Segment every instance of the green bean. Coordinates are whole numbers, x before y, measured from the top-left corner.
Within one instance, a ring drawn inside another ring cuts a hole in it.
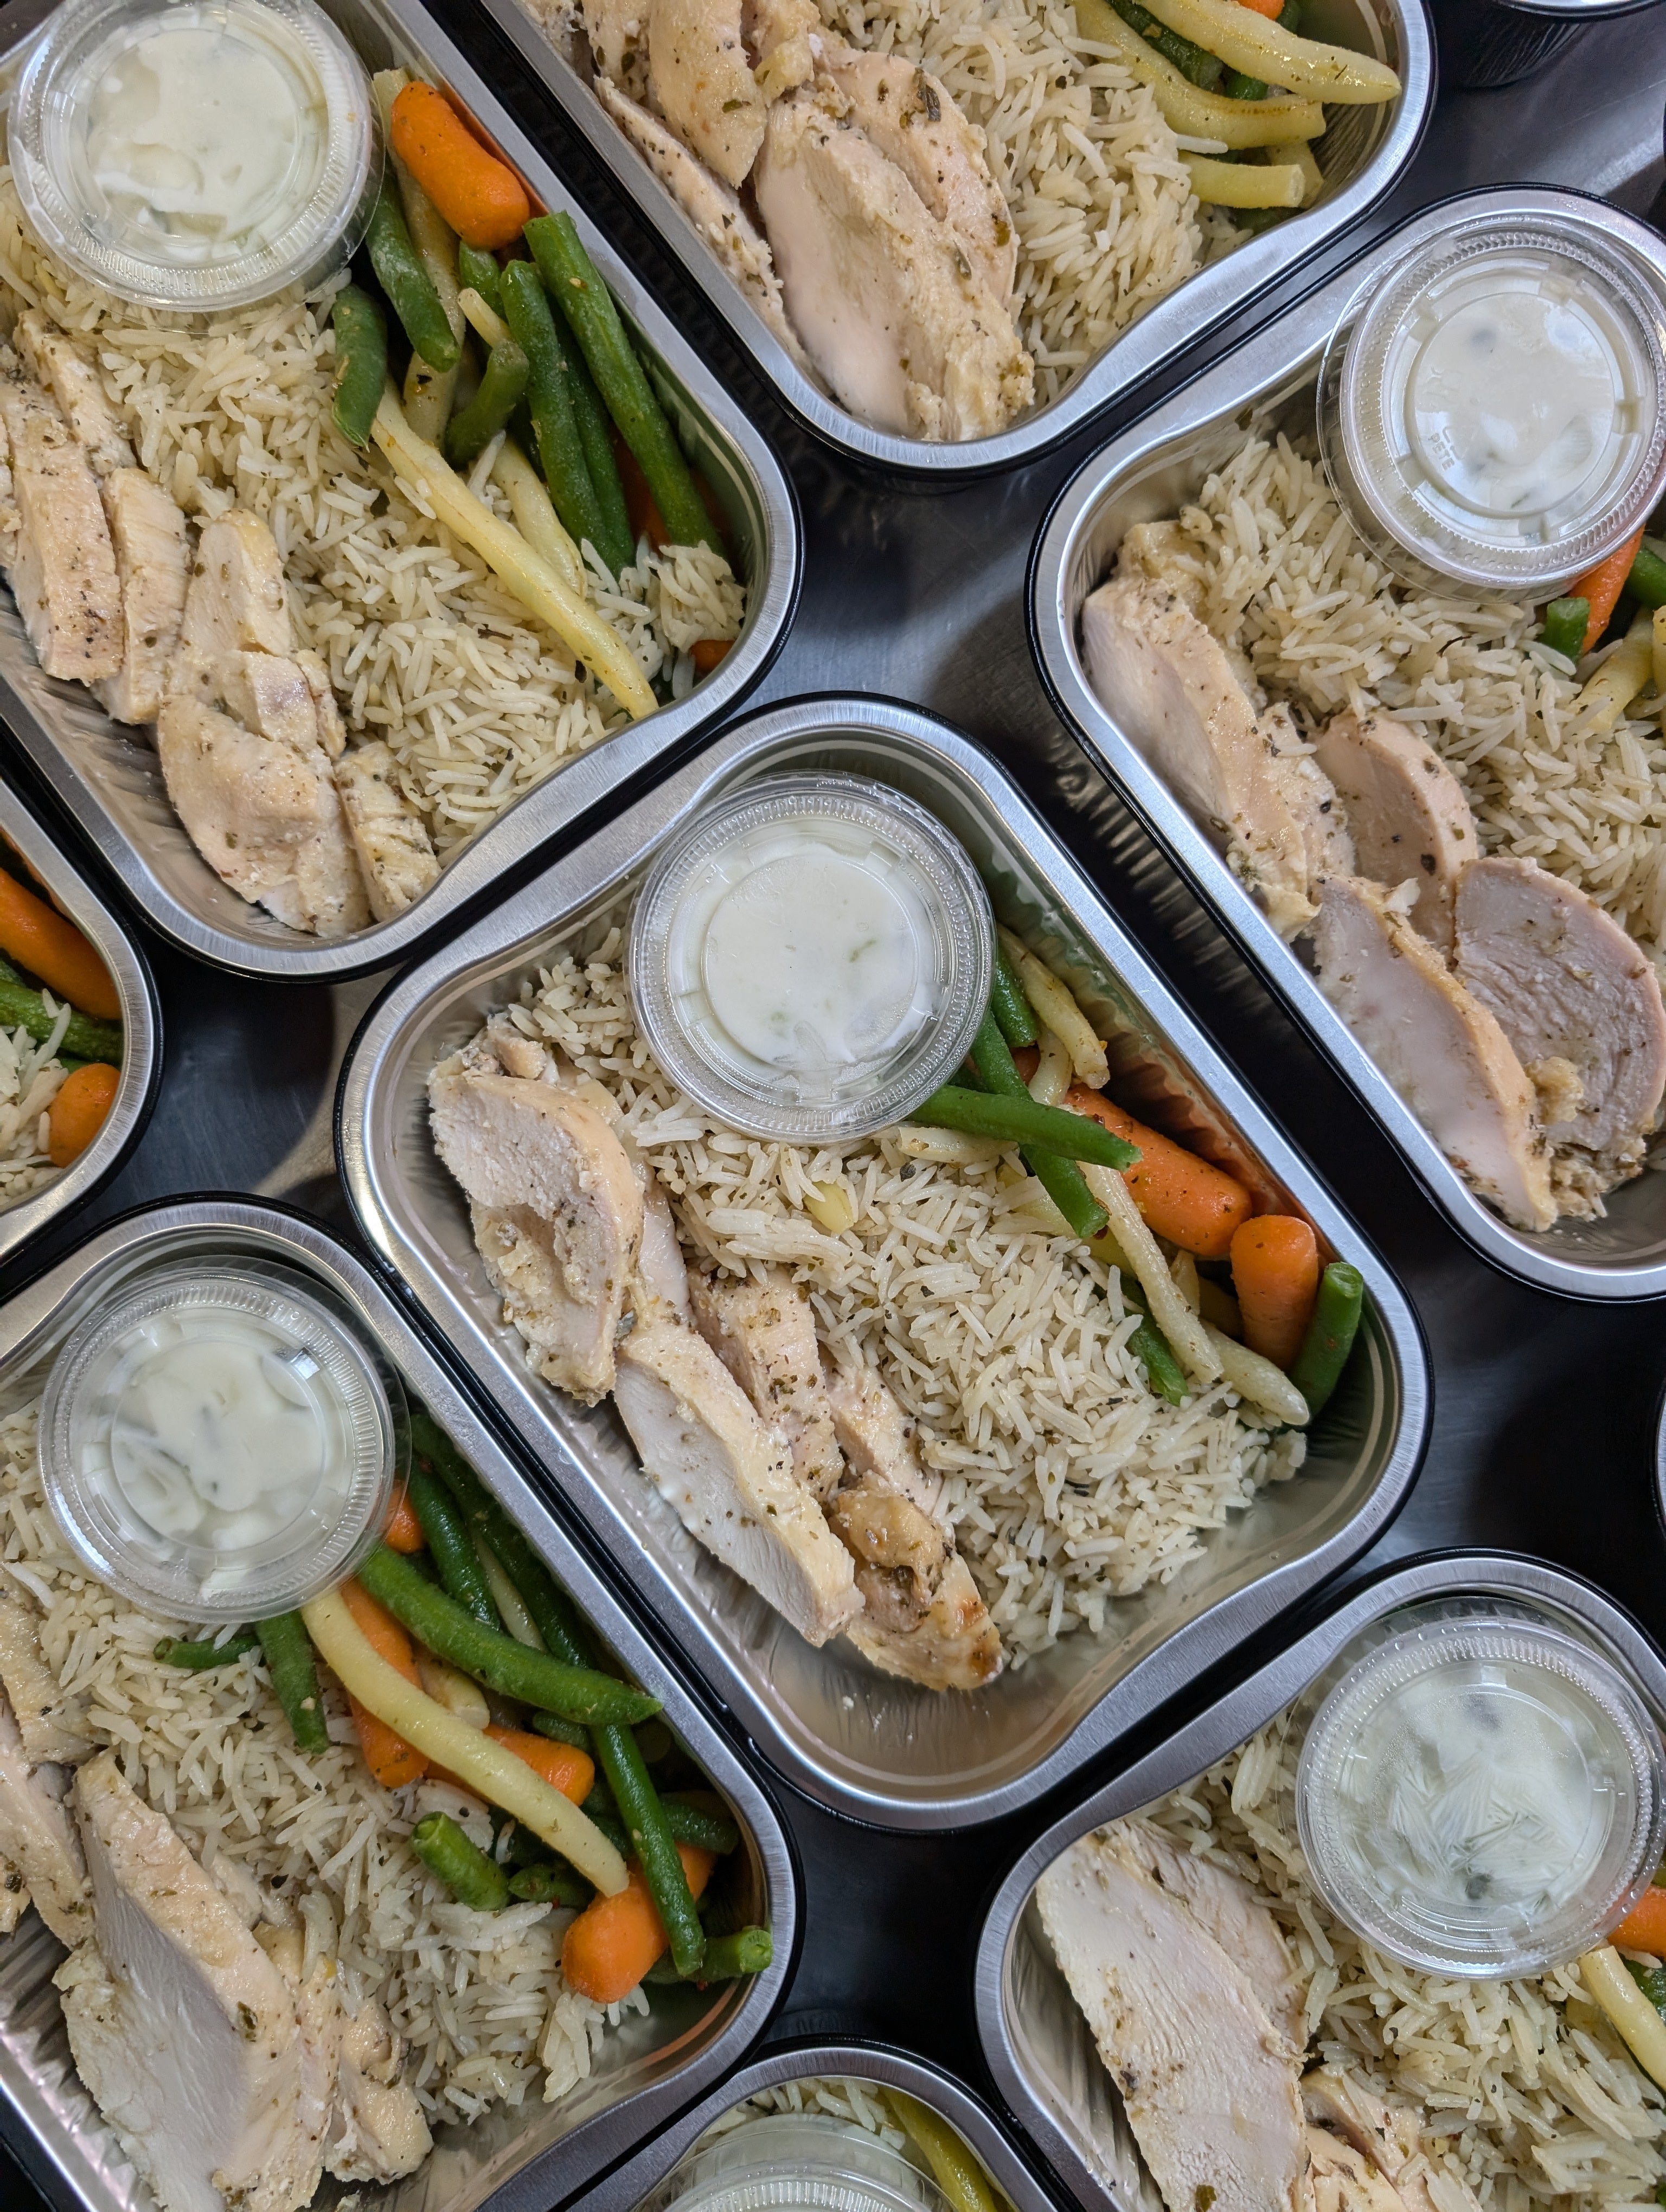
[[[1142,1319],[1128,1341],[1128,1347],[1145,1365],[1150,1387],[1159,1396],[1176,1407],[1184,1404],[1190,1395],[1190,1385],[1167,1339],[1150,1315],[1147,1294],[1128,1267],[1119,1267],[1123,1304],[1140,1313]]]
[[[625,331],[614,303],[580,240],[570,215],[538,216],[526,226],[525,235],[548,287],[573,330],[610,415],[641,468],[672,544],[717,545],[717,536],[673,430]]]
[[[1644,1996],[1663,2018],[1666,2020],[1666,1969],[1657,1963],[1644,1966],[1635,1960],[1627,1959],[1624,1962]]]
[[[119,1065],[125,1047],[121,1024],[99,1019],[72,1010],[60,1042],[60,1048],[86,1060]],[[50,1036],[59,1017],[49,1012],[40,993],[21,983],[0,982],[0,1025],[9,1030],[21,1026],[39,1042]]]
[[[447,1814],[437,1812],[423,1816],[411,1831],[411,1846],[424,1865],[465,1905],[479,1911],[500,1911],[508,1901],[511,1886],[502,1870]]]
[[[1304,14],[1304,0],[1286,0],[1277,21],[1280,27],[1293,33],[1298,33]]]
[[[1262,100],[1268,97],[1269,87],[1268,82],[1229,68],[1224,76],[1219,90],[1226,97],[1243,100]]]
[[[1316,1419],[1335,1390],[1355,1341],[1363,1312],[1365,1285],[1359,1270],[1346,1261],[1333,1261],[1322,1273],[1312,1320],[1290,1372],[1290,1380],[1307,1401],[1310,1419]]]
[[[602,513],[612,554],[608,563],[617,576],[620,565],[629,565],[635,560],[635,543],[614,448],[614,429],[582,352],[563,317],[552,318],[556,338],[566,356],[576,428]]]
[[[571,1666],[584,1666],[587,1657],[579,1632],[576,1611],[521,1531],[431,1417],[421,1409],[412,1414],[410,1425],[413,1453],[429,1465],[451,1492],[470,1528],[491,1550],[522,1598],[549,1651]]]
[[[666,1811],[650,1779],[635,1738],[629,1727],[598,1726],[594,1730],[596,1753],[629,1838],[630,1852],[638,1862],[670,1940],[672,1955],[680,1972],[692,1976],[700,1966],[706,1938]]]
[[[595,1893],[577,1874],[565,1869],[553,1861],[544,1861],[520,1869],[508,1877],[508,1892],[520,1901],[554,1903],[575,1910],[582,1910]]]
[[[606,521],[580,434],[573,379],[569,361],[537,270],[527,262],[513,262],[502,271],[501,284],[504,317],[530,363],[526,398],[534,432],[534,450],[559,518],[576,544],[588,541],[609,565],[617,549],[611,549]]]
[[[1108,1218],[1104,1208],[1093,1199],[1076,1164],[1053,1153],[1025,1146],[1020,1152],[1025,1164],[1040,1181],[1074,1235],[1087,1242],[1104,1230]],[[998,1097],[1030,1099],[995,1018],[987,1012],[972,1045],[971,1058],[979,1078],[988,1091]]]
[[[1220,81],[1225,65],[1213,55],[1164,26],[1135,0],[1110,0],[1114,9],[1137,33],[1145,39],[1191,82],[1206,90],[1213,90]]]
[[[1009,1046],[1015,1048],[1038,1045],[1040,1034],[1037,1020],[1020,981],[1003,951],[997,945],[994,957],[990,1007]]]
[[[568,1664],[485,1626],[423,1577],[409,1560],[379,1545],[357,1569],[360,1583],[428,1649],[502,1695],[594,1725],[599,1720],[632,1724],[659,1710],[659,1699],[593,1669]]]
[[[497,1517],[488,1537],[546,1643],[547,1656],[512,1644],[510,1649],[546,1666],[557,1666],[593,1682],[608,1683],[619,1696],[638,1698],[648,1710],[631,1712],[577,1711],[527,1696],[523,1700],[588,1723],[594,1753],[621,1820],[609,1839],[639,1861],[679,1963],[697,1959],[703,1936],[676,1844],[629,1723],[658,1711],[658,1702],[589,1669],[587,1644],[575,1611],[502,1508],[492,1508]],[[489,1505],[478,1479],[424,1415],[421,1432],[413,1419],[413,1442],[453,1491]],[[605,1813],[597,1824],[611,1833]],[[514,1537],[508,1551],[504,1548],[505,1531]]]
[[[376,277],[416,355],[433,369],[443,374],[457,366],[461,348],[437,289],[412,240],[398,198],[397,182],[390,168],[384,177],[366,243]]]
[[[625,1826],[610,1799],[601,1805],[593,1803],[594,1791],[585,1800],[581,1808],[587,1817],[623,1856],[631,1856],[631,1842]]]
[[[530,373],[526,355],[514,339],[507,339],[490,349],[480,386],[470,402],[454,415],[447,428],[444,447],[446,457],[454,468],[465,471],[494,436],[504,428],[525,392]]]
[[[549,1712],[535,1712],[529,1717],[531,1726],[537,1731],[553,1740],[567,1743],[581,1750],[590,1751],[593,1747],[590,1729]]]
[[[720,1856],[727,1856],[739,1846],[740,1829],[733,1819],[726,1813],[679,1793],[661,1796],[660,1801],[672,1833],[677,1841],[714,1851]]]
[[[1025,1094],[1006,1097],[945,1085],[907,1117],[912,1122],[1035,1147],[1063,1159],[1084,1160],[1119,1171],[1134,1165],[1141,1158],[1138,1148],[1117,1137],[1097,1121],[1067,1109],[1041,1104]]]
[[[1666,604],[1666,556],[1645,539],[1639,547],[1627,579],[1626,592],[1640,605],[1655,610]]]
[[[459,289],[472,289],[496,314],[502,315],[500,265],[492,253],[472,246],[465,240],[459,240],[457,257]]]
[[[350,285],[337,294],[331,310],[335,335],[337,362],[331,401],[332,416],[342,436],[362,451],[369,446],[372,424],[387,380],[386,319],[380,303],[358,286]]]
[[[659,1985],[692,1980],[701,1985],[743,1978],[765,1970],[773,1961],[773,1939],[769,1929],[753,1925],[707,1939],[704,1956],[698,1972],[690,1976],[678,1972],[673,1958],[662,1958],[643,1978]]]
[[[1575,662],[1583,655],[1584,641],[1590,618],[1590,602],[1584,597],[1563,597],[1550,602],[1546,608],[1538,641]]]
[[[408,1483],[409,1497],[446,1594],[486,1628],[496,1632],[502,1625],[465,1523],[448,1490],[427,1467],[413,1462]]]
[[[319,1692],[313,1650],[300,1613],[293,1611],[259,1622],[258,1634],[273,1690],[289,1721],[298,1750],[318,1754],[328,1750],[330,1741]]]
[[[259,1646],[260,1638],[254,1632],[240,1631],[222,1644],[164,1638],[154,1647],[153,1657],[163,1663],[193,1671],[204,1671],[239,1661]]]

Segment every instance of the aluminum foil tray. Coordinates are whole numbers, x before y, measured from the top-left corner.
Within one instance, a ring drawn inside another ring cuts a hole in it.
[[[960,1827],[1031,1802],[1373,1541],[1402,1501],[1420,1461],[1429,1415],[1427,1368],[1418,1326],[1393,1278],[1311,1171],[1273,1128],[997,764],[939,720],[898,704],[866,698],[823,698],[788,705],[746,721],[388,992],[366,1020],[344,1070],[337,1119],[341,1172],[363,1232],[553,1484],[584,1517],[687,1656],[775,1765],[806,1794],[859,1819],[903,1829]],[[1347,1385],[1317,1427],[1307,1468],[1207,1538],[1205,1553],[1164,1584],[1118,1604],[1105,1637],[1073,1636],[976,1693],[937,1694],[878,1674],[842,1642],[812,1650],[748,1587],[699,1547],[648,1480],[611,1406],[584,1409],[532,1374],[475,1253],[465,1198],[435,1156],[428,1131],[425,1077],[555,952],[593,943],[666,836],[706,801],[749,779],[784,769],[848,771],[894,786],[931,808],[965,844],[992,889],[997,912],[1060,963],[1113,1047],[1116,1079],[1149,1119],[1183,1124],[1363,1267],[1371,1291],[1370,1316]]]
[[[801,556],[799,516],[791,488],[764,440],[630,275],[459,52],[416,0],[323,0],[372,70],[403,64],[448,88],[547,208],[570,211],[589,254],[607,282],[656,389],[725,517],[750,595],[745,629],[720,665],[688,696],[569,761],[467,844],[423,896],[397,917],[339,939],[323,939],[289,928],[225,885],[193,848],[167,795],[155,749],[144,733],[113,722],[83,687],[48,678],[39,667],[9,594],[0,595],[0,717],[80,830],[92,840],[146,919],[188,952],[249,976],[327,981],[387,966],[479,904],[508,872],[657,771],[739,704],[763,677],[781,645],[796,604]]]
[[[211,1199],[158,1204],[115,1222],[0,1309],[0,1411],[38,1393],[52,1353],[95,1299],[134,1270],[190,1256],[252,1255],[298,1268],[333,1291],[517,1521],[579,1607],[631,1674],[663,1699],[666,1717],[742,1825],[751,1917],[773,1926],[775,1964],[751,1981],[654,1993],[654,2010],[605,2038],[589,2080],[558,2103],[496,2108],[474,2124],[442,2127],[429,2160],[407,2180],[359,2194],[362,2212],[538,2212],[583,2187],[733,2069],[763,2031],[787,1984],[796,1950],[798,1901],[791,1849],[769,1796],[662,1656],[662,1645],[599,1575],[477,1417],[380,1283],[334,1238],[308,1219],[252,1200]],[[8,2107],[7,2143],[49,2198],[83,2212],[151,2212],[152,2202],[73,2070],[52,1978],[64,1954],[33,1913],[0,1946],[0,2089]],[[344,2192],[327,2179],[313,2203],[325,2208]]]
[[[1631,1618],[1590,1584],[1546,1564],[1516,1555],[1475,1551],[1448,1553],[1411,1561],[1350,1592],[1279,1653],[1136,1764],[1050,1826],[1023,1854],[995,1892],[979,1942],[974,1992],[983,2053],[1004,2102],[1086,2212],[1163,2212],[1161,2199],[1140,2162],[1116,2090],[1050,1949],[1033,1899],[1036,1884],[1047,1868],[1082,1834],[1138,1811],[1197,1778],[1235,1750],[1300,1694],[1357,1636],[1408,1606],[1458,1596],[1491,1596],[1529,1606],[1616,1662],[1639,1689],[1657,1722],[1666,1723],[1666,1660]]]
[[[0,1261],[15,1255],[48,1224],[86,1202],[112,1176],[138,1141],[154,1103],[161,1073],[161,1026],[156,990],[145,955],[127,927],[89,885],[73,861],[9,784],[0,782],[0,833],[98,951],[116,987],[125,1034],[121,1079],[114,1102],[95,1138],[78,1158],[47,1184],[0,1211]]]
[[[1065,721],[1253,964],[1389,1135],[1432,1200],[1476,1250],[1505,1272],[1541,1288],[1590,1299],[1640,1299],[1666,1293],[1666,1178],[1647,1173],[1608,1195],[1602,1220],[1565,1220],[1544,1233],[1517,1230],[1492,1211],[1461,1177],[1321,993],[1311,973],[1279,936],[1223,855],[1095,696],[1079,659],[1079,625],[1081,604],[1107,574],[1125,532],[1134,524],[1172,514],[1239,447],[1251,426],[1310,433],[1320,356],[1354,291],[1458,216],[1506,222],[1515,216],[1552,212],[1584,221],[1641,258],[1657,286],[1666,284],[1666,244],[1657,231],[1608,205],[1571,192],[1522,187],[1460,195],[1417,216],[1092,458],[1064,489],[1036,542],[1029,582],[1030,635],[1041,673]]]
[[[1030,412],[998,436],[937,445],[879,430],[841,407],[788,356],[692,222],[604,109],[591,87],[587,47],[557,47],[518,0],[483,0],[498,27],[726,321],[782,402],[810,430],[842,454],[888,473],[943,483],[1012,467],[1049,451],[1146,379],[1169,366],[1204,336],[1341,238],[1392,188],[1418,149],[1433,101],[1435,79],[1429,23],[1420,0],[1317,0],[1304,15],[1304,33],[1371,54],[1396,68],[1403,87],[1398,100],[1379,107],[1330,107],[1326,134],[1315,146],[1327,186],[1316,205],[1266,231],[1193,275],[1108,345],[1061,398]]]

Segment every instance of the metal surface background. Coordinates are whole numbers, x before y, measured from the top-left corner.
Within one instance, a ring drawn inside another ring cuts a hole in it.
[[[508,64],[496,64],[494,86],[769,437],[791,471],[806,514],[806,581],[799,623],[761,697],[862,688],[916,700],[959,723],[1005,760],[1157,967],[1359,1219],[1419,1307],[1437,1377],[1434,1443],[1411,1501],[1371,1557],[1377,1565],[1432,1546],[1469,1542],[1535,1553],[1588,1575],[1666,1638],[1666,1552],[1652,1497],[1654,1399],[1666,1361],[1666,1310],[1653,1304],[1616,1311],[1575,1304],[1506,1281],[1478,1260],[1420,1193],[1398,1158],[1113,800],[1049,710],[1025,647],[1022,588],[1031,542],[1054,495],[1097,441],[1084,438],[1029,470],[932,496],[877,493],[793,428],[756,386],[690,286]],[[933,1838],[864,1835],[804,1802],[787,1806],[805,1869],[806,1943],[781,2032],[884,2037],[983,2084],[972,2017],[972,1948],[991,1885],[1025,1844],[1067,1807],[1049,1800],[970,1834]],[[167,1193],[204,1187],[271,1192],[343,1221],[331,1147],[331,1097],[339,1054],[379,986],[374,978],[327,990],[236,981],[154,946],[169,1042],[168,1080],[144,1145],[95,1205],[100,1215]],[[1445,193],[1495,182],[1566,183],[1646,214],[1660,187],[1666,10],[1595,27],[1541,78],[1504,90],[1444,98],[1416,164],[1365,237]],[[447,29],[478,49],[474,0],[440,0]],[[32,2207],[27,2184],[0,2169],[0,2203]],[[64,1249],[85,1232],[86,1217],[44,1240]],[[1137,395],[1108,420],[1104,434],[1139,412]],[[20,1279],[16,1266],[0,1269],[0,1294]],[[1233,332],[1189,364],[1201,369]]]

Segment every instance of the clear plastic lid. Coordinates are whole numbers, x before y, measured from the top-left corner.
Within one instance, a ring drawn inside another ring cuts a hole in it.
[[[638,899],[630,931],[630,984],[638,1020],[662,1066],[691,1096],[738,1131],[790,1142],[831,1141],[864,1137],[903,1118],[950,1076],[967,1052],[987,1005],[993,966],[993,926],[985,889],[964,850],[927,811],[895,791],[846,776],[771,777],[749,785],[704,810],[660,854]]]
[[[1666,295],[1633,258],[1586,222],[1545,215],[1501,227],[1494,221],[1462,222],[1414,252],[1351,302],[1326,352],[1318,392],[1318,434],[1328,477],[1339,501],[1364,538],[1391,568],[1419,582],[1441,577],[1537,598],[1564,583],[1631,536],[1666,489],[1666,361],[1661,342]]]
[[[346,1577],[379,1534],[394,1477],[402,1399],[397,1380],[316,1286],[289,1271],[242,1260],[172,1267],[130,1280],[96,1306],[62,1346],[47,1379],[40,1416],[40,1458],[46,1493],[67,1540],[100,1581],[167,1614],[204,1622],[248,1622],[292,1609]]]
[[[1367,1941],[1411,1965],[1483,1979],[1537,1973],[1583,1954],[1614,1927],[1653,1878],[1666,1837],[1666,1768],[1658,1730],[1633,1687],[1595,1650],[1550,1626],[1479,1605],[1426,1621],[1381,1642],[1347,1670],[1321,1704],[1304,1741],[1296,1778],[1297,1827],[1313,1882],[1339,1917]]]
[[[350,45],[313,0],[68,0],[51,21],[19,77],[9,116],[10,156],[27,214],[45,244],[82,274],[122,298],[161,308],[226,309],[270,297],[295,282],[313,286],[345,263],[367,227],[380,177],[381,153],[370,79]]]
[[[652,2196],[645,2212],[775,2212],[775,2208],[803,2208],[803,2212],[948,2212],[946,2201],[933,2180],[902,2152],[855,2123],[829,2115],[800,2112],[750,2119],[698,2145]]]

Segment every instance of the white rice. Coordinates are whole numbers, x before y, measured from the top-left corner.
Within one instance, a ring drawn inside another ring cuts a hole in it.
[[[1642,2073],[1585,1992],[1576,1966],[1515,1982],[1466,1981],[1410,1969],[1379,1954],[1334,1917],[1310,1886],[1295,1833],[1292,1791],[1304,1725],[1287,1711],[1205,1777],[1147,1808],[1147,1814],[1197,1853],[1235,1869],[1262,1892],[1308,1990],[1307,2020],[1314,2062],[1352,2069],[1381,2095],[1410,2103],[1424,2113],[1422,2142],[1439,2212],[1460,2212],[1462,2199],[1442,2177],[1466,2181],[1491,2212],[1527,2212],[1530,2205],[1556,2203],[1572,2212],[1653,2205],[1666,2170],[1662,2145],[1663,2092]]]
[[[569,1912],[533,1903],[483,1914],[458,1904],[416,1860],[407,1842],[426,1784],[390,1793],[374,1784],[361,1756],[344,1698],[331,1680],[323,1686],[332,1748],[322,1756],[299,1753],[258,1656],[200,1674],[165,1665],[153,1656],[159,1638],[204,1632],[146,1613],[87,1576],[64,1546],[41,1489],[35,1446],[37,1403],[0,1419],[0,1557],[40,1607],[42,1650],[65,1689],[86,1701],[82,1733],[114,1750],[131,1785],[170,1820],[198,1857],[236,1899],[253,1879],[264,1917],[304,1927],[309,1970],[318,1954],[337,1959],[349,2004],[375,1996],[412,2047],[405,2072],[432,2120],[469,2119],[498,2101],[514,2106],[538,2092],[553,2100],[587,2076],[603,2034],[626,2013],[648,2009],[641,1990],[613,2008],[598,2006],[566,1988],[558,1960]]]
[[[1666,919],[1666,747],[1657,720],[1628,719],[1604,736],[1575,707],[1579,684],[1531,640],[1538,621],[1533,605],[1455,586],[1418,592],[1395,582],[1340,514],[1309,445],[1281,435],[1250,437],[1180,516],[1201,617],[1223,641],[1248,653],[1258,681],[1310,730],[1335,710],[1383,708],[1419,732],[1448,763],[1469,796],[1487,849],[1536,860],[1596,899],[1658,960]]]
[[[716,2138],[758,2119],[779,2115],[821,2114],[858,2125],[894,2150],[908,2152],[908,2137],[885,2109],[882,2085],[860,2077],[806,2076],[760,2090],[720,2115],[705,2130],[688,2155],[691,2155]]]
[[[1200,267],[1207,254],[1243,236],[1224,216],[1201,215],[1174,135],[1151,93],[1107,52],[1079,36],[1070,0],[818,0],[825,22],[855,47],[901,53],[939,77],[967,119],[984,133],[991,170],[1005,191],[1018,242],[1015,315],[1021,340],[1035,361],[1037,404],[1055,399],[1116,336]]]
[[[325,657],[351,738],[381,738],[392,748],[401,793],[423,817],[442,858],[568,760],[625,725],[626,716],[591,677],[577,678],[571,656],[426,509],[374,452],[359,456],[335,433],[329,411],[335,352],[326,298],[303,300],[296,293],[213,318],[165,314],[121,303],[49,259],[29,234],[9,169],[0,167],[0,288],[10,302],[38,305],[91,352],[145,468],[188,513],[205,520],[240,505],[266,520],[283,554],[298,641]],[[673,696],[686,694],[696,679],[687,648],[698,639],[738,636],[745,595],[721,556],[704,547],[654,553],[643,539],[635,565],[615,580],[596,567],[593,598],[651,678],[666,673]],[[507,519],[502,493],[487,485],[480,495]]]
[[[68,1073],[56,1055],[73,1010],[66,1004],[58,1007],[53,1029],[46,1039],[37,1042],[26,1029],[0,1030],[0,1211],[51,1182],[61,1171],[50,1161],[48,1113]],[[55,1005],[49,995],[42,994],[50,1011]]]
[[[944,1503],[1012,1663],[1020,1664],[1079,1626],[1097,1635],[1114,1626],[1113,1601],[1169,1578],[1201,1552],[1202,1534],[1250,1504],[1262,1484],[1294,1474],[1306,1449],[1299,1432],[1274,1433],[1224,1384],[1198,1392],[1180,1409],[1152,1394],[1127,1346],[1140,1316],[1122,1299],[1121,1279],[1072,1239],[1047,1233],[1025,1214],[1039,1190],[1011,1158],[977,1171],[907,1159],[894,1136],[815,1151],[749,1139],[728,1130],[672,1085],[635,1030],[615,928],[581,968],[569,956],[527,987],[512,1017],[526,1033],[556,1047],[618,1098],[628,1130],[667,1188],[689,1253],[738,1273],[781,1262],[807,1288],[825,1352],[842,1365],[874,1364],[919,1425],[921,1459],[945,1478]],[[830,1234],[810,1210],[836,1190],[848,1204],[854,1225]]]

